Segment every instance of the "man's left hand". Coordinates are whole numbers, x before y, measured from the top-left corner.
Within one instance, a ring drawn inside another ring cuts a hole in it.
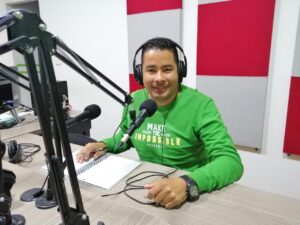
[[[186,185],[185,181],[181,178],[177,177],[178,178],[173,178],[163,179],[157,180],[150,184],[145,185],[144,188],[149,190],[148,195],[147,193],[147,198],[152,199],[159,205],[163,206],[168,209],[170,209],[180,205],[182,203],[187,199],[186,190]]]

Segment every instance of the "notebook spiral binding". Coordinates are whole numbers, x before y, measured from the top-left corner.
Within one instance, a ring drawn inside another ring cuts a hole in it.
[[[93,161],[92,161],[86,165],[80,168],[76,171],[77,176],[78,175],[84,172],[94,166],[106,159],[111,155],[110,153],[106,153],[105,155]]]

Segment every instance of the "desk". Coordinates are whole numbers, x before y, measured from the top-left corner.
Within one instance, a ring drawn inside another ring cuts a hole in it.
[[[132,208],[121,204],[114,200],[101,198],[96,189],[91,189],[87,191],[82,190],[82,198],[84,203],[85,209],[88,213],[91,225],[93,224],[97,224],[97,221],[105,221],[105,225],[126,224],[165,225],[169,224],[162,219],[137,209]],[[40,187],[46,176],[39,173],[34,172],[29,169],[14,165],[7,162],[3,162],[3,167],[12,170],[17,175],[17,180],[11,191],[13,200],[11,210],[12,214],[20,214],[24,216],[28,225],[58,225],[61,221],[60,215],[57,211],[57,208],[42,210],[36,208],[33,202],[21,202],[19,199],[20,195],[25,191],[33,187]],[[71,203],[73,203],[71,193],[69,193],[68,197]],[[66,187],[70,189],[70,185],[67,182]]]
[[[217,191],[207,194],[203,194],[198,201],[192,203],[188,202],[177,209],[168,210],[161,207],[157,207],[139,204],[128,198],[123,194],[117,196],[105,197],[100,197],[101,194],[113,193],[123,189],[126,177],[110,190],[106,190],[81,183],[80,187],[85,209],[90,218],[90,224],[96,224],[97,221],[102,220],[107,225],[155,224],[156,225],[166,224],[177,225],[243,225],[300,225],[300,201],[277,195],[234,184]],[[27,224],[33,225],[40,224],[43,220],[45,225],[53,224],[57,225],[60,220],[60,216],[55,209],[43,210],[36,209],[33,202],[25,203],[18,200],[21,193],[33,187],[40,187],[46,175],[39,169],[44,163],[43,150],[34,156],[33,162],[15,165],[4,162],[4,168],[13,170],[17,176],[17,181],[12,190],[13,197],[12,208],[12,214],[21,214],[27,218]],[[142,165],[132,172],[129,177],[139,172],[148,170],[165,172],[169,172],[173,169],[164,166],[143,162]],[[42,137],[31,134],[27,134],[14,138],[19,142],[30,142],[41,145],[43,149]],[[134,196],[140,199],[144,199],[145,191],[139,191],[131,192]],[[73,151],[82,148],[72,144]],[[67,179],[65,183],[68,191],[71,189]],[[173,176],[178,176],[183,171],[179,171]]]
[[[39,122],[37,116],[29,115],[28,115],[22,123],[16,125],[11,128],[7,129],[2,129],[0,130],[2,142],[8,139],[11,139],[18,136],[29,133],[41,134],[41,130]],[[90,136],[91,122],[90,120],[85,120],[69,128],[68,127],[68,132],[71,133],[77,133],[85,135]],[[72,110],[68,113],[70,117],[74,117],[82,112],[77,110]]]
[[[4,141],[7,139],[9,139],[25,134],[40,131],[40,126],[37,117],[32,115],[28,115],[23,122],[12,127],[8,129],[2,129],[0,130],[1,136],[1,140]]]

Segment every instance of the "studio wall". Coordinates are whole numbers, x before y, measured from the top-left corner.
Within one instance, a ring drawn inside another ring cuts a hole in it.
[[[235,65],[225,68],[227,72],[198,72],[197,60],[202,61],[197,53],[198,33],[198,8],[204,6],[210,7],[226,2],[219,0],[204,0],[200,1],[182,0],[182,7],[170,8],[165,10],[159,9],[153,11],[137,13],[127,13],[127,0],[105,0],[101,1],[93,0],[87,2],[67,0],[39,0],[41,16],[46,23],[49,31],[59,36],[73,49],[124,89],[129,91],[129,87],[133,85],[129,80],[132,76],[132,58],[137,47],[147,39],[154,36],[170,35],[183,46],[188,60],[188,76],[183,82],[189,80],[189,86],[198,88],[204,93],[206,87],[210,87],[217,92],[206,92],[215,99],[224,119],[228,123],[227,117],[222,110],[228,110],[239,111],[244,104],[234,99],[244,97],[246,92],[252,94],[243,100],[250,106],[253,113],[248,115],[251,121],[256,114],[260,118],[254,124],[259,123],[258,134],[254,129],[251,134],[263,139],[256,140],[261,146],[261,153],[244,151],[238,148],[245,170],[242,178],[238,184],[294,198],[300,199],[300,166],[300,161],[285,153],[284,139],[288,137],[290,110],[291,105],[297,106],[298,98],[290,97],[300,89],[294,84],[300,74],[295,68],[293,62],[299,58],[295,45],[297,26],[299,20],[300,0],[276,0],[272,29],[271,44],[270,49],[250,45],[255,51],[264,50],[264,57],[268,56],[266,49],[270,51],[268,69],[266,65],[267,58],[252,61],[248,58],[244,63],[261,63],[260,73],[244,72],[241,67],[236,74],[229,70]],[[92,122],[92,137],[98,139],[112,135],[120,120],[120,116],[123,108],[108,96],[87,82],[71,70],[62,65],[61,61],[54,61],[55,67],[59,79],[64,79],[68,80],[71,102],[74,109],[82,110],[88,105],[94,103],[99,104],[102,109],[102,115]],[[248,4],[253,13],[261,8],[254,4],[267,4],[271,1],[246,0],[242,2]],[[230,47],[223,55],[228,62],[235,56]],[[10,66],[14,65],[12,58],[1,55],[0,60]],[[233,114],[237,117],[235,121],[236,125],[244,128],[244,124],[239,116],[244,114]],[[168,22],[170,26],[159,24],[171,17],[176,23]],[[290,124],[296,125],[299,113],[295,112],[295,117]],[[240,0],[231,0],[226,4],[242,4]],[[163,16],[159,20],[155,20],[156,13],[161,12]],[[238,28],[233,19],[232,25],[238,32],[244,27]],[[5,11],[5,4],[0,0],[0,10]],[[225,86],[227,91],[232,89],[232,93],[221,93]],[[235,89],[235,83],[229,84],[235,79],[240,89]],[[294,143],[298,136],[295,131],[296,136],[288,143]],[[238,51],[245,51],[247,43]],[[152,3],[153,1],[137,1],[136,2]],[[239,7],[234,12],[239,16]],[[211,19],[218,19],[218,13]],[[2,41],[4,35],[3,31],[0,35]],[[220,95],[225,95],[224,99],[220,99]],[[249,26],[246,31],[253,29]],[[143,15],[147,20],[143,22]],[[204,67],[202,71],[209,70]],[[223,63],[223,68],[228,64]],[[227,59],[227,55],[233,55]],[[247,18],[252,16],[243,15]],[[222,104],[224,100],[224,109]],[[264,110],[264,116],[261,115]],[[220,14],[224,15],[225,11]]]
[[[55,0],[39,0],[40,14],[47,25],[48,31],[60,37],[69,47],[124,90],[129,93],[128,70],[128,51],[127,28],[126,0],[106,0],[102,1],[94,0],[89,1]],[[67,80],[70,102],[73,109],[78,110],[82,110],[87,106],[91,104],[96,104],[100,106],[102,112],[100,116],[92,121],[92,125],[91,136],[96,139],[100,139],[111,136],[117,128],[121,120],[121,113],[124,107],[105,93],[62,62],[54,57],[53,61],[57,78],[59,80]],[[100,79],[100,83],[116,94],[118,93],[105,82]],[[117,96],[122,97],[122,95]]]
[[[156,37],[166,37],[171,39],[180,44],[181,42],[181,22],[182,4],[182,0],[168,0],[164,1],[154,0],[150,1],[144,0],[127,0],[127,9],[128,31],[129,62],[129,67],[130,73],[129,78],[130,82],[130,93],[138,89],[142,88],[137,81],[135,81],[133,74],[133,61],[136,50],[145,42],[149,39]],[[136,61],[139,65],[141,61],[140,59],[142,54],[138,54]]]
[[[283,151],[288,154],[293,154],[300,155],[300,98],[300,59],[299,61],[300,55],[300,32],[299,21],[298,25],[296,41],[293,64],[293,68],[290,80],[290,87],[289,94],[287,115],[285,131]]]
[[[266,0],[262,1],[258,0],[241,0],[209,2],[199,0],[198,11],[197,56],[197,89],[214,98],[223,118],[233,138],[235,144],[254,148],[261,149],[262,143],[267,87],[271,46],[271,42],[273,23],[275,4],[275,0]]]

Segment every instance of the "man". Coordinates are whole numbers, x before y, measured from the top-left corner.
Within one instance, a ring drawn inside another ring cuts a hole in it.
[[[152,117],[146,118],[143,124],[133,134],[124,147],[118,148],[118,144],[131,123],[127,108],[122,115],[124,119],[117,134],[113,137],[94,143],[87,144],[81,151],[77,161],[81,162],[88,159],[92,156],[96,158],[101,156],[106,148],[108,152],[119,153],[133,147],[137,150],[141,160],[165,165],[188,171],[187,175],[179,177],[160,179],[143,187],[148,190],[147,197],[154,200],[158,204],[167,208],[174,208],[187,200],[192,201],[198,199],[200,192],[209,192],[223,187],[239,179],[243,172],[243,167],[239,156],[216,107],[212,99],[193,89],[181,84],[182,79],[186,76],[186,59],[183,51],[178,44],[167,38],[153,38],[144,43],[136,52],[134,60],[134,74],[137,81],[144,86],[144,89],[132,93],[135,110],[138,111],[140,105],[148,98],[153,100],[157,103],[158,109]],[[136,66],[136,57],[139,51],[142,51],[142,63]],[[183,55],[184,61],[179,59],[178,52]]]

